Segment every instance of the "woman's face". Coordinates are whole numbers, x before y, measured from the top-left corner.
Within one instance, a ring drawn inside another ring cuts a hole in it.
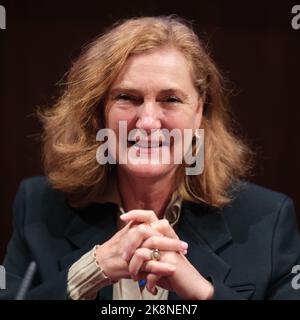
[[[177,152],[175,139],[171,139],[169,144],[163,134],[159,139],[157,134],[175,129],[179,129],[182,134],[184,129],[190,129],[191,132],[200,127],[202,116],[203,102],[193,83],[191,72],[187,61],[183,54],[178,50],[172,47],[160,47],[147,52],[133,55],[129,58],[111,88],[109,93],[106,107],[108,111],[107,127],[114,130],[116,137],[116,157],[118,165],[120,171],[131,176],[149,178],[160,178],[173,172],[178,164],[174,164],[174,152]],[[135,133],[134,140],[140,140],[137,144],[124,139],[124,133],[119,138],[119,121],[125,121],[128,135],[131,130],[138,129]],[[166,148],[170,153],[171,163],[162,163],[162,161],[150,161],[154,156],[161,155]],[[132,155],[136,156],[135,161],[131,161]],[[127,160],[123,158],[127,156]]]

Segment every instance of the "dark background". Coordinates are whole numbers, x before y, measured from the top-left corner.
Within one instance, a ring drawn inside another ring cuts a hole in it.
[[[300,193],[298,185],[300,176],[299,162],[300,156],[298,139],[300,94],[300,30],[292,30],[291,23],[293,5],[300,4],[300,0],[290,2],[282,0],[278,2],[252,1],[174,1],[84,1],[80,2],[68,1],[0,1],[6,7],[7,17],[7,30],[0,30],[0,136],[1,140],[0,167],[1,182],[0,187],[0,263],[4,255],[6,246],[11,234],[11,224],[12,204],[20,180],[26,177],[42,174],[40,158],[40,144],[37,138],[41,128],[34,114],[35,107],[51,103],[58,92],[56,84],[68,69],[72,60],[80,53],[80,48],[118,19],[144,15],[177,14],[194,22],[196,31],[208,43],[211,54],[225,75],[230,79],[235,90],[231,100],[231,105],[242,131],[257,153],[255,174],[250,180],[267,187],[287,194],[294,199],[297,211],[300,212]]]

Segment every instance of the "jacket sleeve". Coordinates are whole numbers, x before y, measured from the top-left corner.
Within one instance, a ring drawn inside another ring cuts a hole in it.
[[[14,202],[13,219],[13,234],[7,248],[7,252],[4,261],[4,265],[6,272],[6,290],[0,290],[0,299],[15,299],[17,293],[26,271],[29,264],[33,259],[29,249],[24,238],[24,224],[26,212],[25,207],[25,188],[24,183],[21,183]],[[55,274],[48,280],[42,283],[40,283],[38,271],[38,265],[37,267],[37,271],[34,277],[33,282],[32,289],[27,292],[26,299],[67,299],[67,276],[68,270],[61,271]]]

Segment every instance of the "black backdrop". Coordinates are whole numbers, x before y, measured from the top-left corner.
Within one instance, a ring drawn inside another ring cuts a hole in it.
[[[11,235],[11,219],[13,198],[21,179],[29,176],[42,174],[40,159],[40,144],[36,138],[41,128],[33,114],[35,106],[49,104],[59,91],[55,85],[67,70],[71,62],[80,52],[81,47],[112,23],[119,19],[145,15],[177,14],[195,22],[195,29],[208,43],[211,54],[225,75],[230,79],[235,90],[231,100],[231,105],[242,131],[257,152],[257,163],[252,181],[289,195],[295,200],[297,210],[300,212],[300,192],[298,186],[300,175],[299,163],[300,157],[298,138],[300,97],[299,89],[300,61],[300,30],[293,30],[291,24],[293,4],[300,4],[300,0],[290,2],[282,0],[278,2],[258,1],[174,1],[143,0],[137,1],[42,1],[0,1],[6,8],[7,30],[0,30],[0,137],[1,141],[0,168],[1,177],[0,192],[0,261],[2,261],[7,243]]]

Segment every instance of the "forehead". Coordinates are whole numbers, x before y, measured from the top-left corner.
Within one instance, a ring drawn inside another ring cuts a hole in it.
[[[155,87],[170,86],[181,87],[182,89],[194,86],[192,76],[190,65],[185,57],[178,49],[171,47],[162,47],[160,48],[156,48],[146,52],[132,55],[126,62],[120,73],[114,83],[113,88],[120,85],[129,86],[135,86],[136,89],[147,86]]]

